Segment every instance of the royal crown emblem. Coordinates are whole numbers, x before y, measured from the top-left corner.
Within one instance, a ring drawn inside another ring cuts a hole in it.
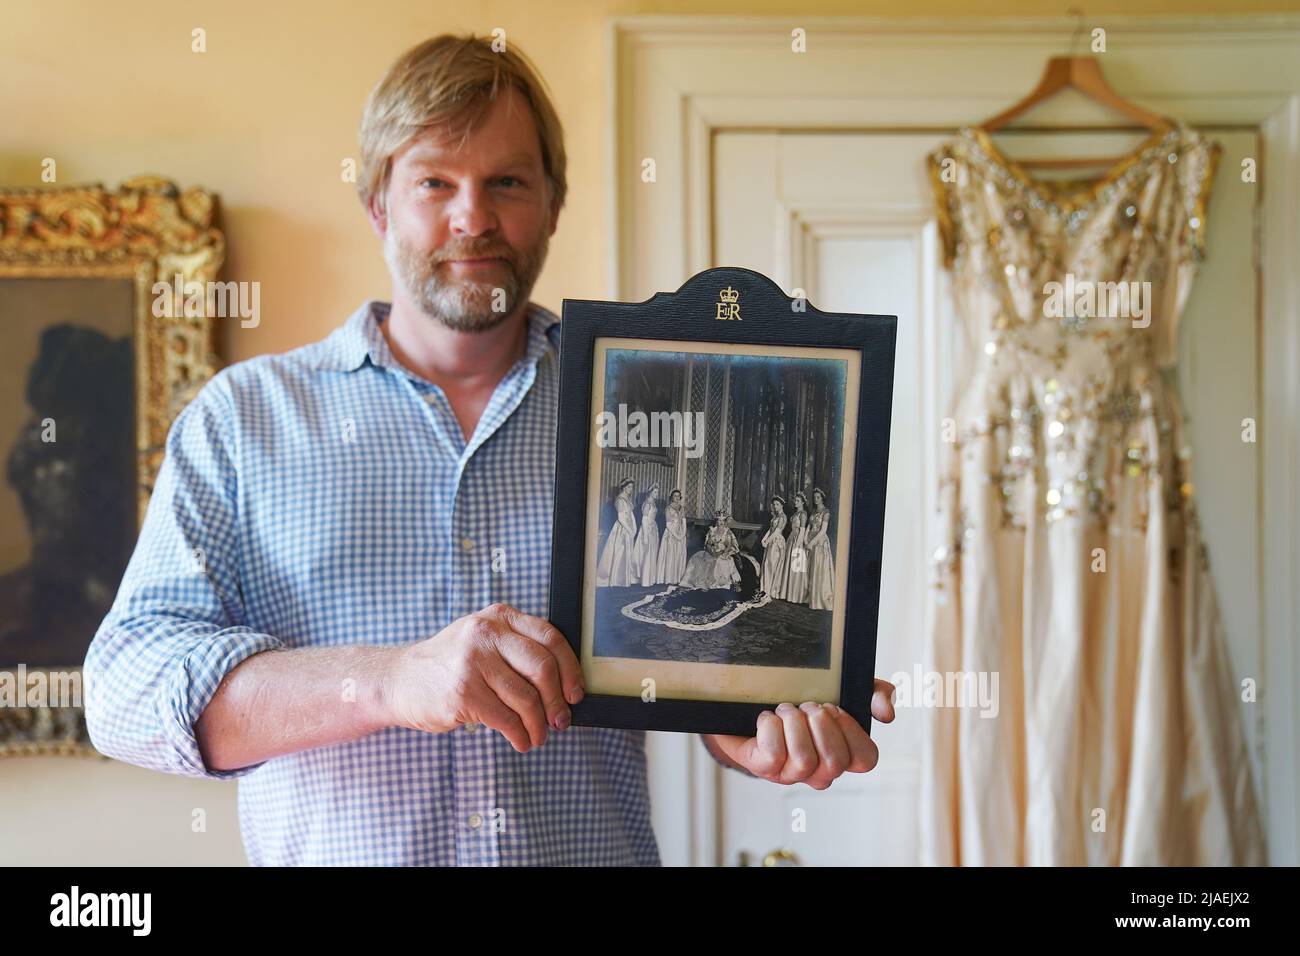
[[[720,291],[715,316],[719,320],[741,320],[738,291],[729,286]]]

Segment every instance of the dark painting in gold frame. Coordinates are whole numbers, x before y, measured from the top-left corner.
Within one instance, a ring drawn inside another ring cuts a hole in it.
[[[112,601],[146,509],[172,420],[217,369],[214,320],[174,302],[155,310],[155,282],[182,289],[187,282],[214,282],[224,259],[224,237],[214,225],[215,195],[198,187],[183,190],[163,177],[141,176],[126,181],[114,191],[97,184],[73,187],[0,189],[0,380],[4,409],[0,416],[0,523],[0,756],[44,753],[93,755],[80,702],[93,689],[82,684],[81,667],[95,628]]]

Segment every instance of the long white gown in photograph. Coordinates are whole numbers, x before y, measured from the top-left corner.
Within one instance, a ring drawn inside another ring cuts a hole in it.
[[[657,505],[654,493],[648,494],[642,507],[640,525],[635,537],[632,557],[633,573],[642,586],[649,586],[655,584],[658,565],[658,546],[660,534],[657,523]]]
[[[783,534],[786,522],[785,514],[773,516],[768,530],[761,542],[764,548],[761,575],[761,587],[772,599],[784,599],[787,569],[786,553],[788,544]]]
[[[665,510],[666,524],[659,548],[655,583],[677,584],[684,574],[687,562],[686,551],[686,541],[687,533],[684,509],[679,505],[675,506],[670,503]]]
[[[835,586],[832,553],[828,532],[830,517],[828,509],[815,509],[810,516],[807,534],[808,570],[806,602],[811,609],[832,610],[834,606],[834,592]]]
[[[795,510],[790,517],[790,533],[787,543],[785,599],[792,603],[806,603],[809,555],[806,548],[807,522],[807,512]]]
[[[633,564],[633,552],[636,527],[632,506],[625,496],[621,495],[614,499],[617,517],[605,541],[597,568],[597,586],[630,586],[637,580]]]

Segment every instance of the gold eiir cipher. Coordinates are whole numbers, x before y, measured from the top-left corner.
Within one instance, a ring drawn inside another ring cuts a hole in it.
[[[739,295],[738,291],[729,286],[720,291],[719,300],[716,304],[716,313],[715,318],[719,320],[741,320],[740,307],[738,303]]]

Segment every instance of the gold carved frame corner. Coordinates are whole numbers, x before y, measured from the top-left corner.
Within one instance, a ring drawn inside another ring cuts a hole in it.
[[[133,318],[137,500],[137,526],[142,522],[164,453],[167,434],[173,419],[217,370],[214,318],[207,314],[187,316],[183,301],[175,297],[161,319],[154,314],[154,283],[164,282],[175,291],[177,282],[214,282],[225,259],[225,236],[213,226],[217,196],[201,188],[180,189],[174,182],[155,176],[140,176],[125,181],[114,191],[97,184],[50,189],[24,188],[0,189],[0,278],[127,278],[134,281]],[[34,754],[97,755],[86,734],[82,707],[40,707],[0,708],[0,756]]]

